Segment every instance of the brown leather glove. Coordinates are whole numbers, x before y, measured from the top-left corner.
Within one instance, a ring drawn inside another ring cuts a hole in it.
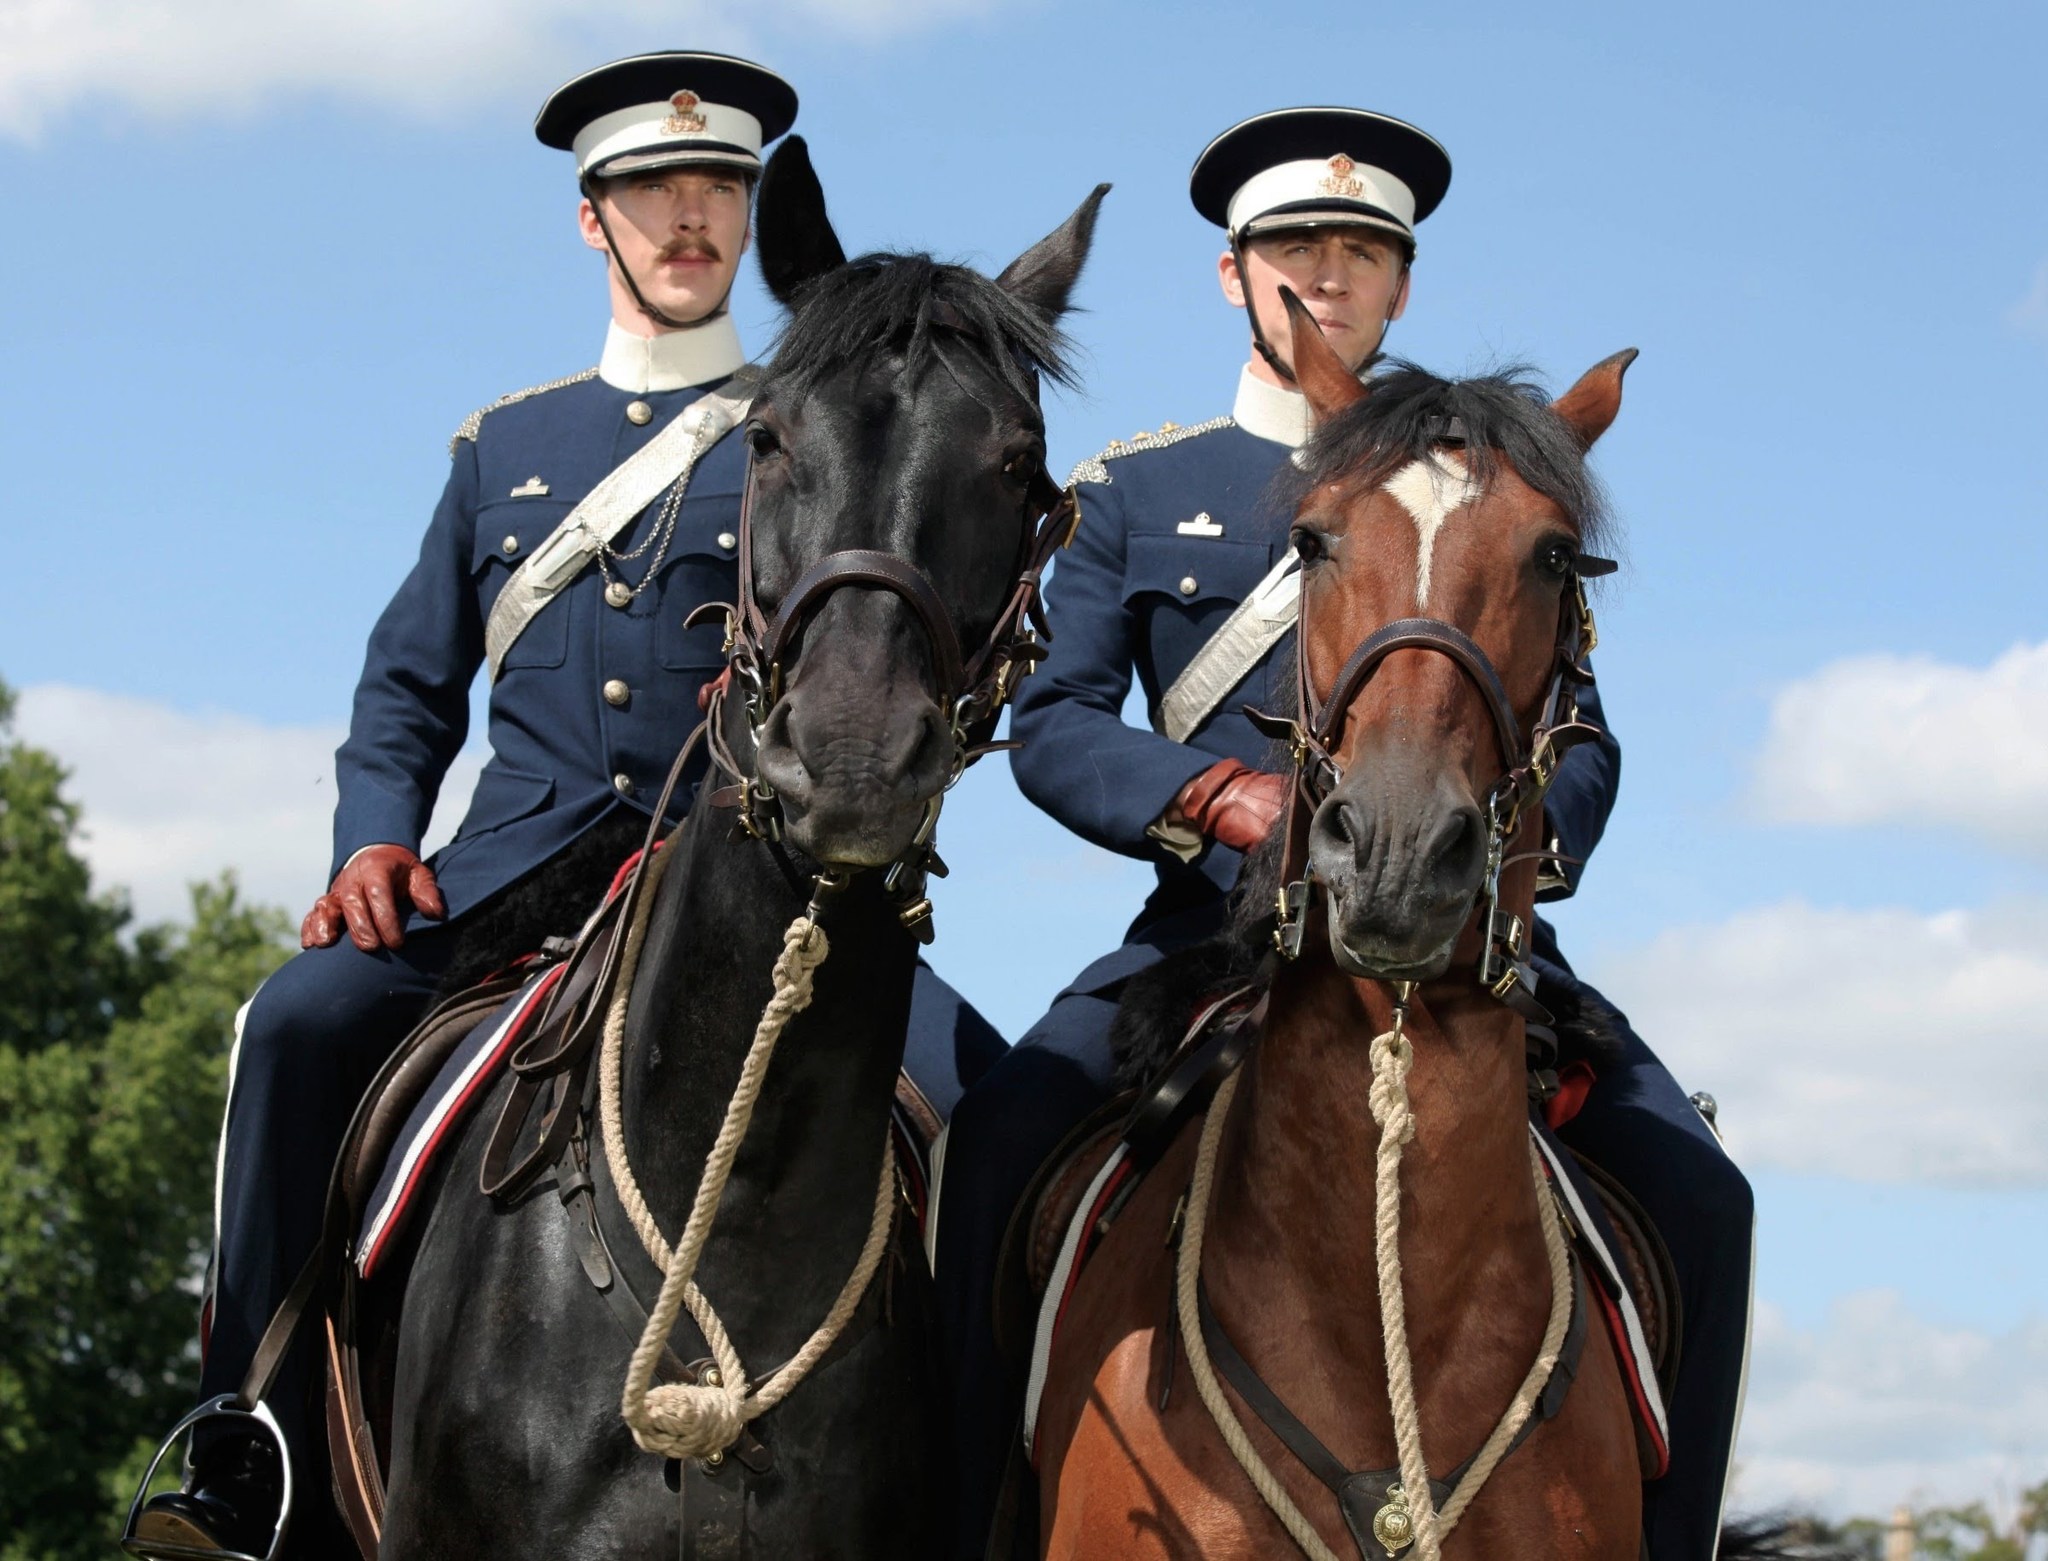
[[[1249,852],[1270,833],[1286,804],[1290,778],[1279,774],[1255,770],[1234,759],[1224,759],[1193,778],[1176,797],[1173,808],[1183,820],[1204,835],[1241,852]]]
[[[339,939],[344,923],[353,943],[364,952],[376,952],[380,947],[397,948],[404,942],[403,922],[409,908],[436,919],[446,916],[446,907],[431,869],[411,850],[392,844],[368,846],[354,855],[338,873],[327,893],[318,898],[301,924],[302,948],[331,946]]]

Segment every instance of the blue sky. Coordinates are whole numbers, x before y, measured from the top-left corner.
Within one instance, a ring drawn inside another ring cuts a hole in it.
[[[743,46],[787,74],[847,247],[921,247],[998,266],[1061,219],[1098,179],[1115,183],[1074,321],[1086,386],[1051,409],[1056,467],[1136,430],[1226,411],[1245,339],[1212,280],[1217,237],[1185,203],[1186,166],[1209,135],[1242,114],[1293,102],[1355,102],[1415,119],[1448,144],[1458,169],[1447,204],[1424,228],[1413,304],[1393,346],[1441,372],[1525,360],[1558,386],[1621,345],[1643,349],[1598,462],[1626,528],[1626,569],[1600,600],[1602,690],[1627,754],[1622,802],[1579,900],[1559,915],[1567,951],[1621,1000],[1689,1086],[1714,1090],[1761,1192],[1762,1348],[1745,1448],[1746,1491],[1863,1507],[2048,1475],[2047,958],[2027,938],[2048,906],[2048,665],[2040,599],[2048,552],[2048,17],[2017,5],[1391,8],[817,0],[747,19],[634,3],[595,25],[563,5],[302,6],[253,22],[230,2],[0,4],[0,208],[15,214],[0,260],[0,529],[8,561],[0,676],[28,691],[23,726],[75,764],[102,871],[162,913],[181,879],[233,860],[255,889],[299,909],[324,872],[328,771],[369,623],[407,566],[445,472],[445,437],[473,406],[594,362],[605,314],[598,266],[574,236],[569,169],[526,128],[546,89],[589,63],[647,46]],[[971,776],[947,817],[940,967],[1014,1035],[1086,960],[1112,945],[1143,892],[1143,871],[1088,849],[1024,805],[999,763]],[[1956,1363],[1906,1390],[1842,1377],[1842,1339]],[[750,276],[736,305],[749,345],[768,343],[776,316]],[[1018,907],[1045,930],[1026,961],[1004,961],[1001,926]]]

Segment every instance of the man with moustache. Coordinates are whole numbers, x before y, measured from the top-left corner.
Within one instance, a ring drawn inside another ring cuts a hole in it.
[[[1023,792],[1091,843],[1152,863],[1158,883],[1118,948],[1080,973],[1017,1045],[967,1093],[947,1130],[935,1262],[958,1377],[963,1496],[959,1555],[980,1556],[1004,1462],[1018,1434],[1026,1362],[1002,1359],[991,1327],[1002,1233],[1042,1161],[1115,1087],[1109,1032],[1123,985],[1134,974],[1221,931],[1240,864],[1280,817],[1291,780],[1268,770],[1272,745],[1240,712],[1291,706],[1297,580],[1274,480],[1311,430],[1307,401],[1293,385],[1283,285],[1301,299],[1345,364],[1363,373],[1408,305],[1417,225],[1437,207],[1450,182],[1450,159],[1436,140],[1398,119],[1354,109],[1304,108],[1262,114],[1225,130],[1197,159],[1190,182],[1195,207],[1228,238],[1216,268],[1225,299],[1247,312],[1252,342],[1230,415],[1119,440],[1074,470],[1083,517],[1049,587],[1050,654],[1016,699],[1013,768]],[[1601,1077],[1563,1137],[1625,1183],[1661,1227],[1679,1272],[1685,1347],[1668,1410],[1670,1472],[1645,1487],[1649,1553],[1660,1561],[1702,1561],[1714,1555],[1746,1354],[1752,1220],[1750,1191],[1702,1114],[1617,1014],[1627,1062]],[[1540,898],[1571,894],[1614,806],[1620,747],[1606,736],[1568,751],[1545,801],[1547,828],[1564,862]],[[1546,1000],[1570,1009],[1600,999],[1573,976],[1540,917],[1533,946]],[[1126,725],[1122,711],[1136,674],[1151,726]],[[1606,728],[1596,689],[1579,694],[1586,720]]]
[[[452,974],[455,927],[507,903],[508,888],[568,852],[584,877],[566,931],[571,931],[642,836],[677,748],[698,720],[698,693],[725,665],[717,625],[685,626],[698,605],[733,601],[745,448],[729,435],[745,408],[733,377],[746,358],[727,304],[750,233],[751,200],[764,146],[788,130],[798,110],[795,91],[768,69],[724,55],[672,50],[620,60],[577,77],[549,97],[534,126],[539,141],[576,157],[581,239],[605,258],[610,318],[597,367],[502,397],[464,421],[449,444],[454,467],[414,566],[372,631],[348,737],[339,751],[332,884],[303,919],[301,952],[264,985],[244,1011],[222,1149],[216,1291],[201,1391],[210,1398],[239,1388],[264,1329],[317,1240],[329,1169],[362,1089]],[[142,1555],[265,1554],[281,1520],[281,1452],[318,1497],[325,1447],[308,1405],[314,1351],[299,1347],[269,1397],[284,1447],[246,1415],[221,1415],[197,1426],[186,1488],[151,1500],[129,1545]],[[981,1017],[920,964],[907,1066],[941,1116],[1003,1043]],[[468,733],[470,687],[480,667],[489,673],[489,756],[456,839],[426,860],[419,848],[442,779]],[[701,756],[670,806],[670,823],[684,813],[702,769]],[[616,474],[632,498],[592,496]]]

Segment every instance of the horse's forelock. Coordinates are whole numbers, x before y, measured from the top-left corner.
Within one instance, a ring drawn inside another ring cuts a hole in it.
[[[902,352],[909,374],[919,375],[934,356],[934,338],[942,324],[975,342],[991,370],[1024,400],[1035,399],[1034,376],[1068,386],[1073,383],[1068,344],[1054,319],[969,267],[937,261],[928,255],[879,253],[862,256],[806,285],[798,295],[768,367],[769,382],[801,398],[830,373],[861,366],[883,352]]]
[[[1612,524],[1605,494],[1571,429],[1551,409],[1547,397],[1528,369],[1518,365],[1464,380],[1446,380],[1406,362],[1394,361],[1372,380],[1371,394],[1319,427],[1303,453],[1301,469],[1290,479],[1306,488],[1337,481],[1375,486],[1445,442],[1446,430],[1461,424],[1466,463],[1483,486],[1503,460],[1531,487],[1555,502],[1576,526],[1587,548],[1604,547]]]

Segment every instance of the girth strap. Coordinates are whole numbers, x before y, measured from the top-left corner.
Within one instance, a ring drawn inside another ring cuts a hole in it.
[[[1274,1391],[1241,1356],[1213,1312],[1204,1283],[1197,1282],[1197,1307],[1203,1338],[1213,1363],[1226,1381],[1299,1462],[1336,1496],[1347,1526],[1364,1561],[1397,1554],[1374,1535],[1374,1520],[1389,1506],[1401,1478],[1399,1467],[1352,1472],[1298,1419]],[[1574,1286],[1572,1316],[1561,1355],[1532,1413],[1516,1434],[1503,1458],[1521,1446],[1539,1425],[1553,1419],[1563,1408],[1581,1359],[1588,1328],[1588,1309],[1583,1267],[1575,1258],[1572,1265]],[[1474,1463],[1476,1452],[1441,1480],[1430,1479],[1434,1509],[1443,1510]]]

